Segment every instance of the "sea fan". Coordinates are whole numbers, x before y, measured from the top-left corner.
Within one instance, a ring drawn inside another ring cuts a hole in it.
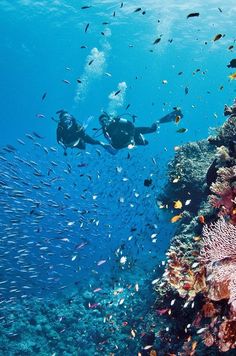
[[[235,311],[236,309],[235,305],[236,299],[236,227],[223,219],[221,217],[217,222],[203,228],[203,243],[200,255],[201,261],[206,264],[206,270],[208,278],[207,278],[209,289],[208,295],[210,299],[214,300],[229,299],[229,302]]]

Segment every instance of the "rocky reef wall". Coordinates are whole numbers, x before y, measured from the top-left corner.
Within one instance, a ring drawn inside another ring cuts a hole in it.
[[[167,253],[167,259],[163,276],[154,284],[157,295],[156,304],[157,319],[166,327],[158,332],[159,340],[156,350],[162,350],[160,354],[197,355],[235,354],[236,340],[236,173],[236,104],[230,107],[225,106],[225,116],[229,116],[223,126],[216,130],[216,134],[204,140],[190,143],[178,147],[174,158],[169,164],[169,172],[168,181],[162,193],[158,198],[161,203],[161,208],[165,207],[172,215],[171,222],[176,224],[176,230]]]

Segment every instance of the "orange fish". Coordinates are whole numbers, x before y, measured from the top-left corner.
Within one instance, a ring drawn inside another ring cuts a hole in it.
[[[197,345],[197,341],[193,341],[192,346],[192,351],[194,351],[196,349]]]
[[[198,218],[198,219],[201,224],[205,224],[205,219],[203,215],[200,215]]]
[[[171,223],[175,223],[176,222],[182,218],[182,214],[178,214],[180,215],[177,215],[171,218]]]
[[[175,123],[178,124],[180,122],[181,118],[178,114],[175,118]]]
[[[155,350],[151,350],[150,352],[150,356],[157,356],[157,352]]]
[[[229,78],[232,80],[236,79],[236,72],[231,74],[230,73]]]

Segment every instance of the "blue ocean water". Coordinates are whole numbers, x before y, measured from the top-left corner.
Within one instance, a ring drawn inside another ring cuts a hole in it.
[[[173,157],[175,146],[207,137],[210,129],[224,123],[223,108],[225,103],[231,103],[235,95],[235,82],[227,77],[235,71],[226,67],[234,57],[235,34],[234,27],[235,6],[231,0],[225,4],[211,0],[192,4],[185,1],[179,3],[169,0],[163,3],[152,0],[119,2],[106,0],[85,2],[73,0],[0,0],[1,128],[0,132],[1,154],[1,195],[0,296],[3,333],[0,349],[3,355],[81,355],[100,354],[135,355],[140,348],[140,341],[122,328],[134,313],[133,329],[145,332],[141,315],[150,312],[155,299],[151,281],[159,276],[173,230],[167,215],[157,208],[157,200],[166,178],[167,162]],[[135,125],[148,126],[173,110],[180,106],[184,116],[178,125],[173,122],[161,124],[157,132],[146,136],[149,142],[148,146],[123,149],[114,156],[97,146],[88,145],[84,151],[69,149],[66,157],[56,140],[56,112],[61,109],[67,110],[83,123],[91,137],[99,126],[98,118],[103,110],[115,115],[136,115]],[[74,300],[79,308],[84,302],[84,309],[77,318],[79,330],[70,329],[69,311]],[[50,308],[57,311],[62,328],[54,335],[50,335]],[[46,332],[40,334],[43,322],[37,318],[37,313],[47,326]],[[101,328],[112,319],[108,334]],[[89,338],[94,327],[102,335]],[[19,326],[17,311],[26,317]],[[199,11],[199,16],[187,18],[187,14]],[[144,179],[153,179],[150,187],[144,185]],[[186,128],[188,132],[178,133],[179,128]],[[219,40],[213,41],[217,34],[223,35]],[[5,314],[13,316],[7,321]],[[71,341],[71,334],[78,335]],[[27,321],[34,318],[29,326]],[[153,44],[158,37],[159,43]]]

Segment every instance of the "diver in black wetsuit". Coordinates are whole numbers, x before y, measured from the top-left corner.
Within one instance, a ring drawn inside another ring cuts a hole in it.
[[[135,127],[134,123],[128,120],[121,117],[111,117],[105,112],[99,117],[99,121],[101,125],[104,136],[115,149],[120,149],[136,145],[140,146],[147,145],[148,141],[144,138],[143,134],[147,134],[157,132],[158,122],[153,123],[150,127]],[[159,123],[164,123],[174,121],[178,114],[181,118],[183,115],[179,109],[177,109],[171,113],[160,119]]]
[[[154,133],[157,129],[157,124],[155,123],[150,127],[135,127],[132,122],[120,117],[111,118],[108,114],[104,113],[99,117],[99,121],[101,125],[104,136],[110,143],[115,149],[120,149],[128,147],[130,145],[147,145],[148,142],[143,136],[144,133]]]
[[[76,148],[84,150],[86,147],[86,143],[93,145],[101,145],[105,149],[111,153],[114,151],[111,146],[100,141],[94,139],[87,134],[86,133],[84,128],[82,124],[78,123],[74,117],[70,114],[63,110],[61,110],[56,113],[59,114],[59,120],[57,130],[57,142],[64,147],[64,155],[67,155],[66,150],[68,147],[72,148]]]

